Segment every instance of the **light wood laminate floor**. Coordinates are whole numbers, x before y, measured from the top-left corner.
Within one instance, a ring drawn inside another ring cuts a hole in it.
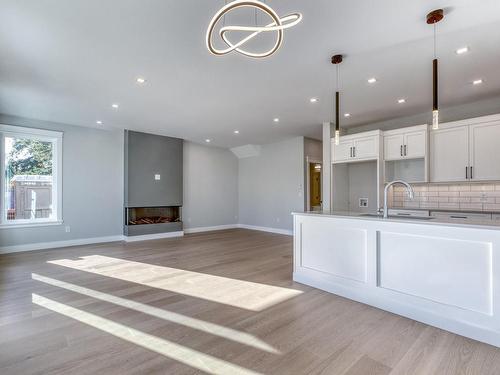
[[[292,237],[240,229],[189,235],[183,238],[124,244],[116,243],[5,255],[0,256],[0,374],[188,374],[201,373],[236,374],[346,374],[351,375],[430,374],[500,374],[500,349],[299,284],[292,282]]]

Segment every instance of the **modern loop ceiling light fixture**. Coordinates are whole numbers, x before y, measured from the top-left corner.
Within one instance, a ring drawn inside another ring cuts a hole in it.
[[[339,65],[343,60],[343,55],[334,55],[331,59],[332,64],[336,65],[336,81],[335,104],[335,145],[339,145],[340,141],[340,103],[339,80]]]
[[[302,19],[301,13],[293,13],[281,18],[278,15],[273,9],[261,1],[253,0],[236,0],[222,7],[214,16],[209,24],[206,35],[206,44],[209,51],[215,55],[224,55],[234,51],[249,57],[258,58],[263,58],[271,55],[279,49],[283,41],[283,30],[297,25]],[[224,19],[227,14],[239,8],[250,8],[262,12],[271,18],[272,22],[264,26],[222,26],[219,31],[219,35],[224,43],[228,46],[223,49],[216,48],[213,44],[213,34],[216,26],[221,19]],[[261,52],[251,52],[244,49],[243,46],[262,32],[276,32],[276,40],[272,48],[267,51]],[[229,36],[231,32],[249,32],[250,34],[239,41],[235,42],[230,41]]]
[[[433,100],[432,123],[432,128],[435,130],[439,129],[439,120],[438,97],[438,62],[436,50],[436,24],[444,18],[444,14],[443,9],[438,9],[431,12],[427,15],[427,24],[433,25],[434,29],[434,48],[433,71]]]

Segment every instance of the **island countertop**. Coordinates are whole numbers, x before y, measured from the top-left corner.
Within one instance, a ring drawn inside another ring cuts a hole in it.
[[[457,219],[447,219],[440,217],[434,217],[423,219],[422,218],[410,217],[390,216],[389,218],[385,218],[381,215],[377,216],[370,216],[365,213],[346,211],[308,211],[298,212],[292,212],[292,215],[299,215],[325,217],[345,218],[350,219],[387,222],[402,223],[408,223],[420,225],[437,225],[458,227],[465,228],[470,228],[496,230],[500,230],[500,221],[489,220],[485,219],[467,219],[463,220]]]

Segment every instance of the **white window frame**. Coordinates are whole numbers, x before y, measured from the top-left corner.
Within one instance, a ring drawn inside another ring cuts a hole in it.
[[[63,223],[62,210],[62,156],[63,133],[62,132],[0,124],[0,184],[1,188],[0,201],[0,229],[5,228],[14,228],[53,225],[58,225]],[[50,218],[31,219],[7,220],[7,214],[5,198],[5,170],[6,166],[5,153],[5,137],[13,137],[34,139],[52,143],[53,147],[52,158],[52,214]]]

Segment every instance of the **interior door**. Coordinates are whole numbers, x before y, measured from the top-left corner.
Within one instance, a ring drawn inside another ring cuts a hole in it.
[[[379,142],[379,137],[367,137],[354,140],[354,157],[357,159],[361,159],[374,158],[378,157],[378,147],[377,143]]]
[[[431,131],[430,136],[430,178],[431,182],[441,182],[466,181],[466,169],[469,165],[468,136],[468,126],[456,126],[458,127],[440,129]]]
[[[403,149],[404,139],[403,134],[396,134],[394,135],[384,136],[384,160],[397,160],[403,158]]]
[[[353,141],[351,140],[347,140],[343,141],[341,136],[340,140],[339,145],[335,145],[334,139],[332,139],[332,145],[333,155],[332,159],[334,162],[345,161],[346,161],[352,158],[351,153],[351,149],[353,146]]]
[[[499,149],[500,145],[500,122],[491,122],[489,123],[479,124],[470,126],[470,165],[472,168],[472,180],[500,180],[500,153]]]
[[[426,131],[419,131],[415,132],[406,133],[404,137],[404,144],[406,147],[404,151],[406,151],[405,156],[407,158],[424,158],[426,151]]]

